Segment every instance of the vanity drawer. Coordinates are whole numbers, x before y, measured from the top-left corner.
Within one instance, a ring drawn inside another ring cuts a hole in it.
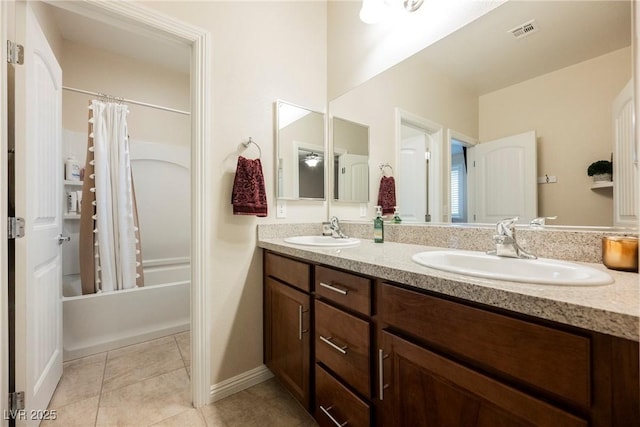
[[[356,427],[368,427],[370,424],[371,414],[371,410],[370,406],[359,398],[334,378],[320,366],[316,365],[316,406],[315,417],[320,427],[336,427],[348,422],[347,426]]]
[[[488,372],[493,372],[507,379],[515,379],[537,389],[546,391],[586,408],[590,406],[591,343],[589,338],[473,307],[382,283],[380,287],[380,321],[394,329],[400,330],[432,346],[470,363]]]
[[[311,276],[311,266],[308,264],[277,255],[269,252],[265,252],[264,262],[265,264],[265,274],[307,292],[310,292]]]
[[[363,277],[348,273],[335,270],[320,266],[316,266],[315,293],[319,296],[335,302],[349,309],[359,312],[368,316],[371,315],[371,280]]]
[[[315,338],[316,360],[321,362],[343,379],[347,383],[363,395],[369,398],[371,393],[370,376],[370,323],[351,315],[320,301],[315,300]]]

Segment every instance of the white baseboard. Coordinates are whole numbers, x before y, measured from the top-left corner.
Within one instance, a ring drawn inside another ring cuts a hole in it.
[[[211,386],[210,393],[210,404],[236,393],[274,377],[272,373],[264,364],[258,367],[226,380]]]

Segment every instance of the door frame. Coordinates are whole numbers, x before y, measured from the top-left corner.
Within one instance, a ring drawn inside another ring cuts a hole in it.
[[[478,139],[469,136],[451,129],[448,129],[445,144],[443,174],[445,182],[443,188],[447,190],[443,192],[445,199],[444,203],[447,203],[448,208],[446,212],[446,223],[452,223],[450,205],[451,207],[451,154],[452,140],[457,140],[464,143],[466,147],[472,147],[479,143]],[[467,185],[467,222],[469,222],[469,214],[472,201],[471,193],[472,189]]]
[[[0,6],[0,36],[2,40],[0,48],[2,65],[0,69],[0,182],[7,184],[0,185],[0,222],[7,225],[8,211],[8,96],[7,92],[8,86],[8,66],[6,61],[7,55],[7,41],[9,37],[8,26],[8,17],[14,5],[9,1],[1,1]],[[8,296],[8,238],[7,227],[3,225],[0,229],[0,363],[0,410],[3,416],[8,412],[9,368],[9,334],[8,321],[9,317]],[[8,426],[8,421],[2,416],[1,426]]]
[[[62,3],[50,2],[54,7],[61,7],[87,17],[117,25],[124,25],[155,36],[175,40],[191,47],[191,170],[191,349],[191,392],[193,406],[197,408],[210,403],[211,376],[209,324],[211,319],[207,305],[209,298],[207,261],[210,257],[209,245],[211,232],[208,218],[212,217],[210,210],[210,189],[207,183],[211,182],[206,166],[210,154],[207,143],[211,138],[211,128],[209,121],[211,110],[211,35],[208,31],[174,19],[146,7],[127,2],[74,2]],[[8,330],[7,326],[8,310],[6,297],[8,290],[6,283],[8,273],[6,227],[2,226],[0,230],[1,286],[0,322],[3,326],[0,334],[2,341],[0,345],[0,411],[7,409],[8,375]],[[7,151],[7,105],[6,90],[1,90],[0,177],[7,177],[7,167],[5,155]],[[0,3],[0,20],[2,31],[2,59],[6,58],[7,22],[9,18],[5,2]],[[6,225],[7,217],[6,202],[1,202],[0,220]],[[2,89],[7,87],[6,66],[2,66],[0,73]],[[7,188],[3,185],[0,192],[3,201],[7,201]]]
[[[431,157],[427,174],[429,186],[428,197],[427,201],[431,217],[431,222],[439,223],[443,221],[443,218],[449,210],[444,202],[443,191],[444,184],[443,165],[445,146],[444,126],[425,118],[396,107],[395,110],[395,164],[399,166],[400,152],[402,141],[402,126],[407,125],[420,129],[430,136],[434,143],[431,152]]]

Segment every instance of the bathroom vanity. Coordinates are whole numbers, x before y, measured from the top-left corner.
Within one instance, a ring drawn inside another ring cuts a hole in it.
[[[389,242],[379,246],[368,240],[353,248],[329,249],[302,247],[275,239],[260,239],[259,246],[264,249],[265,329],[265,362],[277,378],[312,413],[321,426],[423,426],[640,426],[640,409],[637,298],[637,274],[612,272],[616,284],[597,287],[571,287],[519,284],[467,277],[426,268],[410,261],[411,254],[426,249],[422,246]],[[603,298],[609,298],[610,307],[596,305]]]

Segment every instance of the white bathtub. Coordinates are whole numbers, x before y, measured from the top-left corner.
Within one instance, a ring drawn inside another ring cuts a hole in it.
[[[145,287],[107,293],[63,297],[63,338],[64,360],[69,360],[189,330],[190,326],[190,268],[188,259],[173,259],[148,261],[144,264]],[[77,276],[65,276],[64,295],[79,294],[79,280]]]

